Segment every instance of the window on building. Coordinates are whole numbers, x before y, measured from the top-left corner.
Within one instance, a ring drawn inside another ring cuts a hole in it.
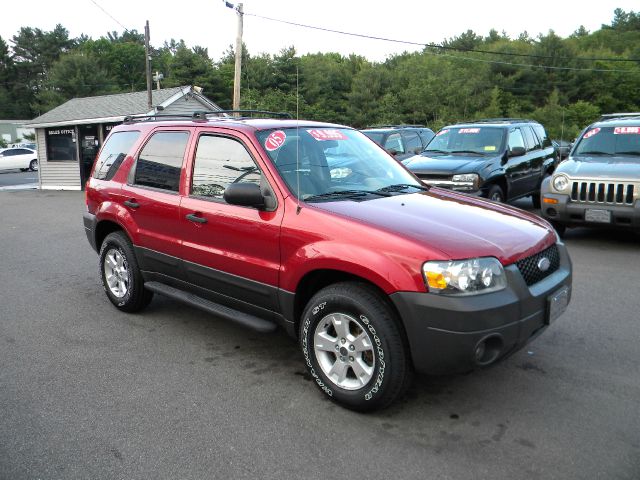
[[[191,192],[193,196],[217,198],[221,199],[226,188],[230,183],[246,182],[260,184],[261,172],[244,146],[238,141],[225,137],[202,135],[198,142],[194,164]]]
[[[71,128],[52,128],[46,130],[47,161],[77,161],[77,150],[76,145],[75,130]]]
[[[171,191],[178,192],[182,165],[185,151],[189,136],[189,132],[158,132],[152,136],[139,155],[136,165],[134,184]]]
[[[111,180],[130,151],[131,148],[140,136],[140,132],[136,131],[128,131],[124,132],[118,132],[111,136],[103,148],[97,160],[93,175],[94,178],[102,180]]]

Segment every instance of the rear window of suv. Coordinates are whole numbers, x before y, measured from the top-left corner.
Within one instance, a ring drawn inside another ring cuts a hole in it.
[[[141,133],[138,131],[114,132],[107,140],[96,162],[96,165],[93,173],[93,177],[100,180],[111,180],[117,171],[128,153],[139,137]]]

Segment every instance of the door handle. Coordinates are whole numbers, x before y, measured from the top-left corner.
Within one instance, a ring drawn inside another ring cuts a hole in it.
[[[140,204],[135,201],[135,199],[128,199],[130,200],[125,200],[123,203],[124,205],[134,209],[136,209],[140,207]]]
[[[200,212],[195,212],[197,213],[186,214],[186,219],[193,222],[202,224],[207,223],[207,219],[201,216]]]

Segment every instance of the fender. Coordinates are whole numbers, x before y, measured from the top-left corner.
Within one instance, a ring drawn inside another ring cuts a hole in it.
[[[129,210],[122,205],[114,201],[104,201],[99,206],[95,213],[97,220],[97,225],[104,221],[110,221],[119,225],[129,237],[134,245],[138,243],[138,227]]]
[[[283,258],[280,274],[280,288],[294,293],[301,280],[309,273],[320,270],[330,270],[339,271],[365,279],[388,294],[398,291],[426,291],[421,271],[422,263],[428,259],[415,257],[415,262],[408,266],[406,255],[395,255],[391,252],[379,251],[347,243],[329,240],[324,240],[305,245]]]

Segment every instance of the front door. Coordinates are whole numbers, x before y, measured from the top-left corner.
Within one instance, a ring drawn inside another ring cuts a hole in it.
[[[270,211],[227,204],[223,197],[224,190],[230,183],[245,182],[255,183],[264,187],[266,180],[248,149],[239,138],[202,132],[197,141],[188,193],[182,200],[180,216],[185,266],[189,283],[201,286],[218,295],[217,300],[223,302],[225,297],[236,302],[244,302],[272,311],[278,311],[277,291],[280,262],[280,251],[279,244],[283,207],[279,206]]]
[[[80,136],[80,168],[81,186],[84,190],[85,182],[89,179],[93,165],[99,149],[99,144],[97,126],[93,125],[83,125],[78,127]]]

